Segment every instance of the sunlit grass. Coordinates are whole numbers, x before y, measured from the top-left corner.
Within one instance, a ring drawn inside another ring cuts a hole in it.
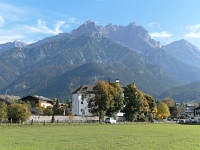
[[[126,125],[122,124],[113,125],[99,124],[78,124],[74,125],[64,124],[57,125],[39,125],[7,126],[0,126],[0,149],[3,150],[15,149],[16,150],[26,149],[31,150],[65,150],[69,149],[73,150],[84,149],[89,149],[102,150],[106,149],[115,150],[128,149],[132,150],[133,149],[138,150],[142,149],[147,150],[165,150],[169,150],[173,149],[175,150],[182,149],[180,150],[189,149],[199,149],[200,147],[199,137],[200,133],[200,125],[191,125],[169,124],[130,124]]]

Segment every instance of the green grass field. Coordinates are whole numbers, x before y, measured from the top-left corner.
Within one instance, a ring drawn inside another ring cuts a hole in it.
[[[67,124],[49,125],[44,125],[26,125],[0,126],[0,150],[65,150],[94,150],[151,150],[184,150],[189,149],[196,150],[200,149],[200,144],[199,140],[200,132],[200,125],[191,125],[169,124],[119,124],[115,125],[99,124],[81,124],[71,125]]]

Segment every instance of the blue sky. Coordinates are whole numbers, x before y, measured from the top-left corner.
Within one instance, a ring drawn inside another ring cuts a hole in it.
[[[130,23],[134,22],[138,25],[143,26],[149,33],[153,39],[160,41],[162,45],[164,45],[176,40],[185,39],[200,48],[200,0],[0,0],[0,44],[16,40],[22,41],[28,43],[35,42],[44,38],[65,32],[69,32],[78,27],[87,20],[95,21],[99,25],[106,25],[110,23],[114,25],[121,25],[126,26]]]

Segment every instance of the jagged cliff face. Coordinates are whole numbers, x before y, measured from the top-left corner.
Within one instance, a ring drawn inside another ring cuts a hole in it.
[[[35,43],[33,43],[28,45],[22,42],[16,41],[0,45],[0,54],[14,47],[25,47],[31,48],[36,47],[48,42],[53,41],[72,36],[73,37],[75,37],[83,35],[87,35],[91,36],[97,40],[101,38],[106,37],[111,40],[117,43],[121,44],[121,45],[140,52],[144,49],[150,47],[155,48],[159,48],[160,46],[160,42],[153,40],[148,33],[147,29],[146,31],[142,26],[137,26],[136,23],[130,23],[129,25],[125,26],[119,26],[110,24],[105,26],[100,26],[96,25],[96,23],[92,21],[87,21],[78,28],[69,33],[62,33],[55,36],[49,37],[46,38]]]
[[[90,35],[97,39],[99,38],[106,37],[115,42],[121,44],[121,45],[140,52],[143,49],[150,47],[156,48],[160,47],[160,43],[152,39],[148,33],[149,32],[142,27],[143,26],[138,26],[134,23],[131,23],[127,26],[118,26],[110,24],[106,26],[98,26],[94,23],[96,22],[88,21],[86,22],[78,28],[72,31],[71,34],[72,36],[89,35]]]

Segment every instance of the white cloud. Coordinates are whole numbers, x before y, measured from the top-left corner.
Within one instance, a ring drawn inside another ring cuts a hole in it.
[[[77,19],[73,17],[70,17],[69,20],[70,23],[75,23]]]
[[[80,25],[81,24],[80,21],[77,20],[77,18],[71,17],[67,19],[69,20],[66,22],[70,23],[67,25],[70,26],[69,24],[76,24]]]
[[[150,33],[150,36],[153,38],[168,38],[172,36],[173,35],[165,31],[161,32],[158,32]]]
[[[57,33],[61,33],[62,31],[61,32],[60,27],[64,25],[65,23],[65,21],[57,21],[55,29],[56,34]]]
[[[1,7],[0,12],[1,16],[4,16],[5,19],[12,20],[18,20],[20,19],[22,15],[26,15],[28,14],[28,10],[25,8],[20,7],[16,7],[16,6],[5,3],[0,2],[0,9]]]
[[[24,38],[24,36],[22,35],[1,35],[0,38],[0,44],[6,43],[7,42],[11,42],[16,40],[20,40]]]
[[[76,25],[81,23],[77,19],[73,17],[69,17],[68,15],[64,14],[58,14],[53,12],[47,12],[45,9],[35,8],[31,6],[21,5],[14,5],[7,3],[0,2],[0,43],[12,42],[12,41],[16,40],[20,40],[24,42],[35,42],[44,38],[48,35],[46,34],[52,35],[56,35],[60,33],[65,32],[67,28],[72,28],[76,27]],[[54,21],[56,20],[53,18],[57,18],[58,21]],[[35,20],[37,20],[37,23],[34,23]]]
[[[160,29],[161,29],[160,25],[162,25],[158,22],[150,22],[152,23],[148,23],[147,26],[147,27],[151,27],[150,28],[155,26],[156,27]]]
[[[192,32],[185,34],[186,37],[195,38],[200,38],[200,32]]]
[[[191,31],[196,31],[200,30],[200,24],[195,24],[197,25],[191,25],[184,27],[187,29]]]
[[[38,22],[36,26],[37,27],[24,25],[24,27],[30,31],[35,32],[43,33],[48,34],[54,34],[54,35],[58,34],[62,32],[60,29],[61,26],[64,26],[65,22],[66,21],[58,21],[57,20],[56,25],[54,29],[50,29],[50,28],[46,26],[46,22],[42,20],[38,20]]]
[[[5,21],[3,17],[1,15],[0,18],[0,27],[2,27],[4,25]]]
[[[181,29],[186,29],[184,31],[185,35],[183,35],[187,38],[190,38],[192,41],[192,39],[196,39],[200,38],[200,24],[197,24],[193,25],[189,25]]]
[[[22,8],[14,6],[15,5],[11,5],[7,3],[1,3],[0,1],[0,5],[1,9],[0,11],[3,12],[12,12],[19,13],[23,13],[24,11]]]

